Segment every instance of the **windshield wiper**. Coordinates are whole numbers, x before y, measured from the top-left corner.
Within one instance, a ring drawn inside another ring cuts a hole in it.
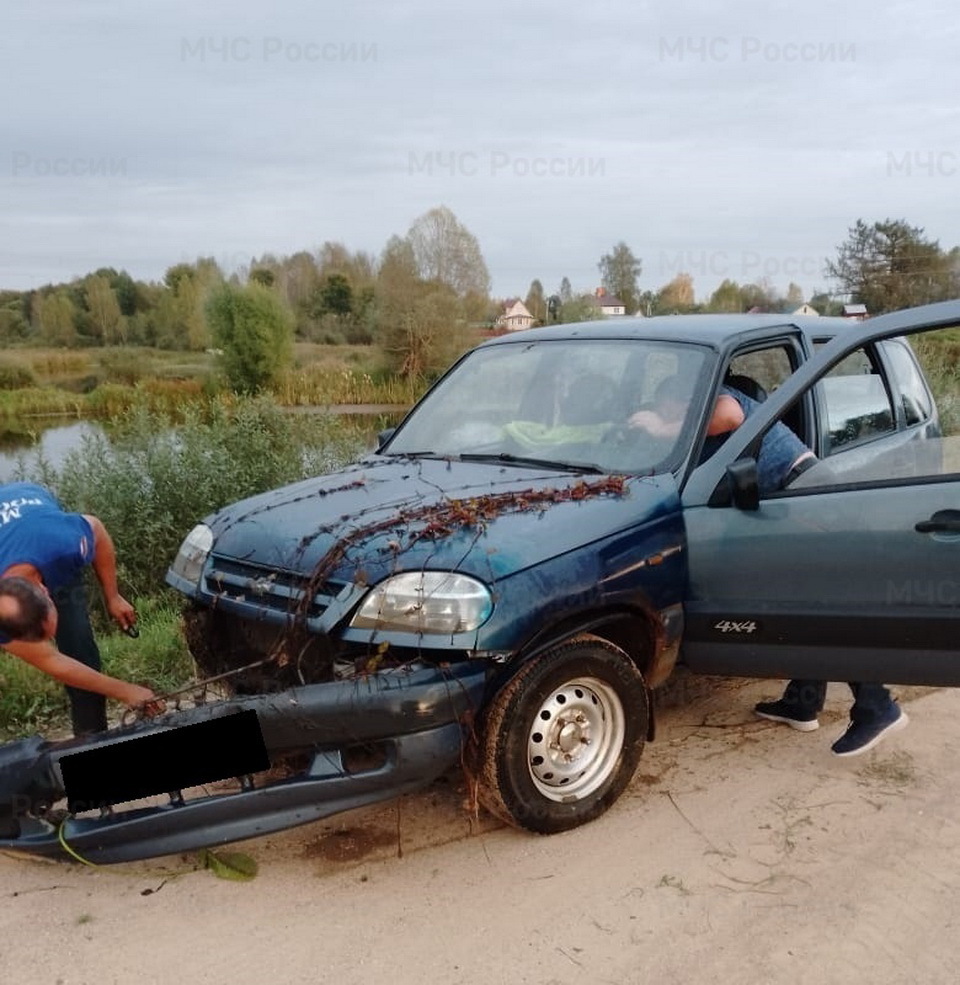
[[[487,454],[465,453],[457,456],[461,461],[484,462],[495,462],[524,467],[536,467],[559,471],[594,474],[605,474],[606,470],[593,463],[579,463],[518,456],[506,453]]]
[[[424,451],[402,452],[385,451],[378,453],[386,457],[409,458],[413,459],[422,458],[447,458],[451,456],[433,451]]]

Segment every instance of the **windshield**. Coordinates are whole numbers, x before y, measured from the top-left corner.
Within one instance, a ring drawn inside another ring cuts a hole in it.
[[[681,461],[700,409],[693,395],[702,392],[708,349],[688,344],[645,340],[578,339],[507,343],[474,350],[446,375],[408,417],[383,450],[385,454],[488,459],[549,467],[631,474],[668,470]]]

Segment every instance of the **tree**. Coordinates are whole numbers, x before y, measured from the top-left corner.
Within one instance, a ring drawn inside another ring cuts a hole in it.
[[[678,313],[688,311],[695,305],[695,299],[692,275],[681,272],[659,291],[659,310],[663,313]]]
[[[213,341],[222,352],[222,364],[229,383],[236,392],[257,393],[274,380],[292,361],[293,315],[274,291],[257,284],[241,286],[224,283],[212,293],[205,308]]]
[[[86,307],[97,336],[104,345],[109,345],[126,342],[126,326],[117,297],[107,277],[102,275],[92,275],[85,281]]]
[[[450,330],[450,309],[456,309],[458,301],[449,288],[435,287],[413,300],[412,304],[391,312],[387,329],[381,335],[381,343],[393,369],[405,377],[419,379],[431,376],[447,367],[455,355],[455,335]]]
[[[249,282],[258,284],[265,287],[272,287],[276,279],[276,274],[272,269],[265,267],[256,267],[250,271],[248,278]]]
[[[407,238],[412,248],[419,275],[422,280],[450,287],[459,298],[471,292],[488,295],[490,284],[489,273],[476,238],[458,221],[450,209],[442,206],[433,209],[416,219],[408,231]]]
[[[196,264],[180,263],[168,269],[163,280],[170,291],[159,301],[154,321],[154,333],[157,345],[165,348],[201,350],[208,348],[211,341],[206,306],[212,291],[223,282],[223,275],[214,258],[198,258]]]
[[[742,285],[740,289],[741,299],[741,311],[747,311],[754,309],[764,312],[780,311],[783,302],[776,289],[768,278],[762,278],[757,282]]]
[[[319,271],[312,255],[306,251],[300,251],[283,260],[278,277],[278,286],[289,307],[296,312],[307,304],[320,281]]]
[[[799,307],[804,303],[804,295],[800,286],[795,283],[791,282],[788,286],[786,297],[786,303],[790,310],[794,310]]]
[[[353,292],[349,281],[344,275],[335,273],[328,276],[320,288],[318,295],[318,300],[322,309],[321,314],[328,313],[343,316],[351,315],[353,308]]]
[[[638,279],[641,271],[641,261],[635,257],[625,242],[621,241],[614,247],[612,252],[602,256],[598,265],[602,286],[610,293],[624,302],[626,314],[635,314],[639,305]]]
[[[560,282],[558,293],[561,303],[565,303],[571,301],[573,298],[573,293],[570,281],[565,275]]]
[[[573,296],[569,301],[563,302],[559,305],[556,321],[563,324],[593,320],[598,317],[598,310],[591,295]]]
[[[524,304],[527,309],[537,322],[541,323],[546,323],[548,314],[546,297],[545,299],[543,286],[540,280],[534,279],[531,283]]]
[[[711,312],[739,313],[743,310],[740,286],[735,281],[725,278],[711,296],[707,305],[707,310]]]
[[[811,306],[822,316],[840,316],[843,312],[843,304],[832,297],[829,293],[820,291],[815,291],[811,297],[810,302]]]
[[[547,324],[557,323],[560,318],[560,312],[563,302],[559,294],[553,294],[547,300],[547,315],[548,313]]]
[[[466,300],[459,299],[450,287],[427,282],[421,279],[413,247],[409,240],[392,236],[382,254],[378,272],[375,301],[376,321],[376,337],[387,356],[391,369],[410,378],[429,376],[447,367],[461,346],[460,335],[452,328],[464,316],[464,305],[472,303],[473,294],[468,294]]]
[[[34,297],[32,312],[34,323],[42,338],[49,344],[71,347],[79,341],[76,326],[77,309],[67,293],[60,289],[46,294],[37,293]]]
[[[958,284],[951,267],[950,254],[944,254],[937,241],[925,239],[923,227],[912,227],[904,220],[886,220],[867,225],[861,218],[849,229],[846,241],[838,246],[836,260],[827,262],[825,273],[839,284],[841,293],[848,294],[853,302],[865,304],[870,314],[877,314],[950,298],[956,291]]]

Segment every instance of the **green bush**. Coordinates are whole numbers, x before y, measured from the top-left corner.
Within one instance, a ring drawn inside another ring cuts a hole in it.
[[[183,408],[183,423],[171,425],[168,418],[140,405],[122,416],[109,433],[88,436],[57,470],[44,464],[24,476],[51,485],[69,509],[97,515],[103,520],[115,541],[123,592],[144,597],[163,591],[163,576],[185,534],[206,514],[233,501],[311,475],[329,471],[355,456],[362,446],[356,432],[329,415],[299,415],[282,411],[265,398],[232,399]]]
[[[237,392],[250,394],[259,392],[267,386],[292,362],[294,321],[292,314],[271,289],[255,284],[240,287],[225,282],[212,294],[206,308],[206,316],[215,346],[222,351],[221,362],[230,385]]]

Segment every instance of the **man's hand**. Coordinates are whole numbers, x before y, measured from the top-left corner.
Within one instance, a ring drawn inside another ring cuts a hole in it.
[[[682,417],[675,420],[665,420],[657,411],[647,410],[640,410],[628,417],[627,426],[633,429],[642,429],[654,438],[674,438],[679,434],[682,423]]]
[[[166,712],[166,706],[162,699],[158,698],[151,689],[134,684],[125,684],[124,693],[118,696],[120,700],[133,710],[142,711],[150,718]]]
[[[105,600],[109,614],[122,630],[126,631],[135,625],[136,621],[136,612],[133,606],[122,596],[118,594],[110,598]]]
[[[629,417],[627,423],[630,428],[645,430],[654,435],[659,433],[663,423],[659,415],[652,411],[648,410],[642,410],[636,412]]]

